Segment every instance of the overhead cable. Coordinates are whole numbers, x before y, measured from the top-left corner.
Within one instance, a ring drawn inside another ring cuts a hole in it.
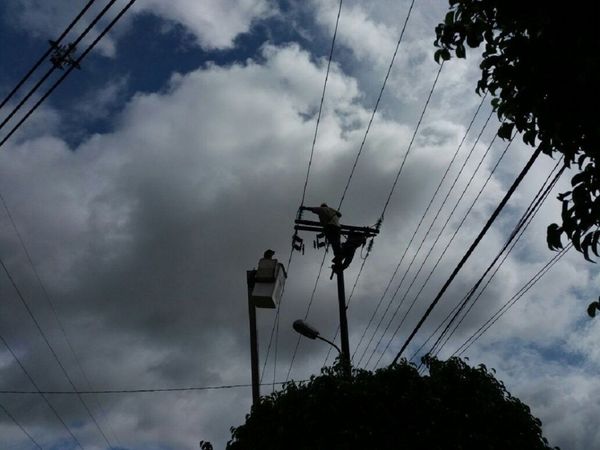
[[[300,205],[303,206],[304,204],[306,193],[309,177],[313,159],[317,137],[324,101],[325,95],[333,54],[341,12],[343,0],[340,0],[331,44],[325,78],[322,91],[316,123],[307,170]]]
[[[21,108],[49,77],[57,68],[55,64],[47,71],[12,110],[4,120],[0,124],[0,130],[4,127]],[[81,42],[116,1],[117,0],[110,0],[108,4],[104,7],[80,35],[76,39],[71,45],[75,48]],[[79,60],[71,65],[65,75],[78,65]],[[0,146],[4,143],[0,142]],[[10,131],[9,135],[13,133]]]
[[[469,293],[462,301],[459,308],[454,313],[442,333],[437,339],[429,353],[431,354],[435,350],[437,355],[445,345],[453,334],[454,335],[496,274],[518,242],[537,213],[543,202],[548,196],[551,190],[555,185],[565,169],[564,165],[554,176],[553,180],[550,181],[552,174],[558,167],[561,161],[559,161],[546,180],[514,228],[506,242],[502,248],[473,286]],[[488,274],[504,254],[504,257],[496,267],[494,271],[476,297],[471,301],[475,293]],[[468,303],[469,307],[463,316],[456,324],[453,330],[449,331],[450,327],[457,321],[459,316]],[[443,343],[440,342],[444,339]]]
[[[0,265],[4,271],[10,283],[14,289],[19,299],[29,315],[42,338],[72,389],[76,392],[77,389],[74,383],[49,340],[25,299],[8,269],[3,260],[0,257]],[[82,397],[78,396],[80,402],[110,449],[112,445],[109,441],[104,431],[96,419],[94,415],[85,402]]]
[[[307,171],[303,188],[300,206],[302,207],[304,204],[315,148],[325,95],[333,56],[343,1],[344,0],[340,0],[331,44],[325,78],[323,86],[311,148]],[[274,319],[266,355],[261,376],[261,382],[267,364],[273,339],[275,335],[275,358],[273,370],[273,389],[275,384],[277,361],[276,362],[279,333],[279,327],[281,300],[277,308],[276,316]],[[289,374],[291,370],[298,348],[300,344],[298,339],[287,375],[286,379],[289,379]],[[290,255],[288,262],[288,270],[291,263],[294,248],[292,243]],[[319,277],[321,272],[325,257],[319,271]],[[308,307],[308,311],[312,302],[312,297]]]
[[[506,146],[474,199],[471,203],[449,240],[418,290],[408,308],[403,315],[397,327],[386,345],[385,349],[380,355],[376,363],[376,367],[381,360],[385,352],[389,347],[410,313],[444,257],[477,202],[506,154],[511,145],[512,139]],[[490,150],[496,136],[494,136],[483,157],[459,197],[446,221],[440,230],[428,252],[418,268],[416,273],[413,277],[399,304],[396,308],[395,313],[399,311],[401,306],[406,298],[429,257],[442,236],[459,205],[467,191],[487,154]],[[388,324],[377,345],[378,346],[390,325],[393,319]],[[375,354],[372,352],[371,357]]]
[[[458,354],[459,356],[463,354],[490,328],[540,280],[572,247],[572,243],[569,243],[564,249],[554,256],[510,299],[489,319],[464,342],[453,354],[453,356]]]
[[[366,334],[382,304],[384,299],[400,268],[408,251],[439,192],[441,187],[447,176],[463,145],[485,100],[486,96],[484,95],[473,116],[463,136],[436,189],[429,202],[404,250],[402,255],[385,288],[366,326],[365,327],[353,354],[351,359],[353,359],[365,338]],[[450,191],[460,176],[481,135],[481,132],[455,179]],[[382,320],[391,305],[391,300],[387,305],[379,323],[376,328],[367,345],[367,349],[372,342],[374,336],[378,330]],[[440,209],[441,209],[445,203],[443,200]]]
[[[71,395],[75,394],[84,395],[128,394],[145,393],[189,392],[194,391],[222,390],[242,388],[251,388],[252,384],[231,384],[227,385],[197,386],[162,388],[144,388],[124,389],[86,390],[74,392],[72,391],[63,391],[59,390],[45,391],[15,390],[0,390],[0,394],[23,395],[35,394],[52,395]],[[310,380],[291,380],[289,381],[278,381],[274,384],[281,385],[290,382],[303,383]],[[273,383],[260,383],[260,386],[268,386]]]
[[[17,84],[0,103],[0,109],[4,106],[29,78],[48,57],[52,51],[52,47],[50,47],[39,59],[33,66],[21,79]],[[65,29],[55,41],[54,41],[58,46],[61,42],[90,7],[91,7],[95,0],[89,0],[79,13]]]
[[[0,147],[6,143],[6,142],[33,113],[52,93],[64,80],[71,72],[87,55],[110,30],[121,18],[134,3],[137,0],[130,0],[119,12],[116,16],[102,31],[82,53],[75,61],[74,64],[67,68],[65,72],[17,123],[10,131],[0,142]]]
[[[378,331],[400,289],[409,273],[409,271],[432,228],[436,222],[462,174],[480,139],[489,121],[490,115],[488,117],[462,165],[460,170],[456,175],[427,231],[426,232],[397,286],[388,303],[359,360],[360,365]],[[495,138],[495,136],[490,142],[463,190],[454,205],[444,224],[438,233],[431,248],[427,256],[429,255],[439,240],[461,202],[465,194],[492,148]],[[393,313],[385,328],[367,361],[367,365],[373,357],[377,348],[378,348],[403,304],[405,299],[408,294],[410,289],[416,280],[414,276],[409,286]],[[450,239],[438,260],[442,258],[466,219],[471,209],[469,209],[462,220],[456,228],[454,234]],[[491,172],[475,200],[474,204],[485,187],[506,152],[506,149],[498,160]],[[417,277],[427,257],[423,261],[423,262],[416,275]],[[407,246],[403,255],[408,251],[409,246]]]
[[[487,232],[527,173],[541,152],[541,147],[538,147],[534,152],[529,160],[517,177],[505,195],[465,254],[459,262],[448,279],[444,284],[419,321],[402,346],[391,364],[396,363],[406,348],[410,343],[432,311],[439,302],[444,293],[457,275]]]
[[[16,418],[11,414],[7,408],[0,403],[0,408],[11,420],[29,439],[39,450],[43,450],[41,446],[33,437]]]
[[[361,143],[353,164],[346,184],[342,193],[338,207],[339,210],[342,205],[354,174],[358,162],[363,150],[371,127],[377,111],[394,64],[399,48],[404,36],[407,25],[411,15],[415,0],[412,0],[410,5],[398,40],[381,87],[370,118]]]
[[[35,277],[52,314],[54,317],[64,339],[75,361],[77,366],[85,381],[88,388],[92,390],[91,383],[88,376],[81,363],[80,359],[75,351],[52,299],[34,263],[28,248],[22,235],[2,194],[0,192],[0,202],[4,208],[10,223],[17,237],[21,247],[25,255],[27,261]],[[95,399],[103,417],[107,416],[106,412],[100,401]],[[118,445],[119,440],[109,423],[109,428]]]
[[[19,366],[34,387],[35,391],[28,391],[28,393],[39,394],[42,398],[48,407],[59,421],[65,429],[76,445],[83,450],[84,449],[80,442],[66,423],[62,418],[56,409],[50,402],[45,393],[43,393],[29,372],[24,366],[21,361],[8,343],[0,333],[0,340],[7,349]]]

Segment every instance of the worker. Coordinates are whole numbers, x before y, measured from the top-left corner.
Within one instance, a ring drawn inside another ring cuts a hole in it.
[[[340,252],[340,228],[339,217],[341,217],[341,213],[333,208],[329,207],[326,203],[322,203],[319,207],[308,207],[302,206],[300,207],[301,211],[306,210],[318,215],[320,224],[323,225],[324,233],[332,249],[335,256],[337,256]]]
[[[283,265],[279,263],[277,259],[273,258],[275,251],[269,249],[264,252],[263,257],[259,260],[258,264],[258,268],[255,275],[255,282],[271,282],[275,281],[277,273],[278,268],[283,271],[285,277],[287,278],[287,274]]]
[[[343,271],[349,266],[352,261],[356,251],[360,247],[365,245],[366,241],[366,236],[362,233],[351,232],[348,235],[345,242],[341,245],[340,252],[333,260],[334,266],[334,270]]]

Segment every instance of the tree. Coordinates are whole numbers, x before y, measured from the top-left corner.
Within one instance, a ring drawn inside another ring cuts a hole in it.
[[[561,237],[563,233],[589,261],[591,249],[597,257],[600,232],[597,228],[600,223],[600,116],[597,105],[597,89],[600,66],[600,39],[596,29],[600,10],[598,2],[577,1],[572,3],[542,1],[494,0],[450,0],[450,8],[443,22],[436,27],[436,61],[451,59],[452,54],[459,58],[466,58],[465,44],[474,48],[485,44],[481,66],[481,77],[475,90],[479,93],[486,91],[493,95],[492,105],[502,122],[498,134],[508,140],[516,128],[525,143],[538,148],[548,155],[561,154],[567,167],[576,164],[579,170],[571,181],[573,189],[558,196],[562,204],[561,224],[551,224],[548,228],[547,239],[550,250],[562,249]]]
[[[457,357],[444,362],[430,358],[425,360],[430,375],[420,376],[416,367],[403,360],[398,364],[373,372],[355,369],[352,376],[346,376],[340,366],[323,369],[321,376],[314,376],[307,382],[287,383],[282,390],[262,399],[246,417],[246,423],[232,430],[232,438],[227,445],[227,450],[244,450],[367,449],[371,450],[402,449],[444,450],[551,449],[541,430],[541,422],[532,416],[528,407],[507,392],[504,386],[482,365],[473,369]]]

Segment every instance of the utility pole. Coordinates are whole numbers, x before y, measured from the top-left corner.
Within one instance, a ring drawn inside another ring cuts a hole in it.
[[[248,301],[249,315],[250,343],[251,367],[252,395],[253,405],[258,404],[260,397],[260,387],[258,349],[258,344],[256,320],[256,308],[252,299],[252,292],[255,285],[255,280],[256,270],[249,270],[247,273]]]
[[[350,236],[354,239],[366,239],[376,236],[379,232],[378,228],[370,227],[363,227],[344,225],[339,225],[340,235],[346,237],[346,242],[341,244],[341,255],[335,255],[339,260],[334,262],[332,269],[337,278],[337,287],[340,325],[341,353],[342,363],[347,374],[351,374],[349,336],[347,317],[347,310],[345,294],[344,274],[343,273],[349,262],[343,264],[342,259],[349,257],[351,262],[355,249],[352,245],[348,245]],[[298,218],[295,222],[295,227],[296,233],[299,231],[308,231],[317,233],[316,239],[313,244],[315,248],[325,247],[327,243],[319,240],[325,239],[325,232],[324,227],[320,222],[304,220]],[[302,239],[295,234],[294,237],[294,248],[298,250],[303,250]]]
[[[287,275],[283,266],[278,260],[273,258],[274,252],[270,249],[265,251],[263,256],[258,263],[258,269],[248,270],[247,275],[248,302],[249,316],[250,340],[252,395],[253,405],[257,405],[260,400],[260,380],[258,346],[258,336],[256,322],[256,309],[261,308],[274,309],[280,301]]]
[[[345,368],[347,375],[351,374],[350,356],[351,357],[349,342],[349,335],[347,319],[347,311],[343,270],[336,270],[337,284],[340,323],[340,335],[343,361],[342,362]]]

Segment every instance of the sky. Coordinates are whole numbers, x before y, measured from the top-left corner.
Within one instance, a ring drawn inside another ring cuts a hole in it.
[[[0,273],[0,334],[12,350],[0,345],[0,390],[36,391],[12,352],[42,391],[67,391],[72,389],[57,360],[78,390],[142,389],[236,385],[251,382],[246,277],[268,247],[287,266],[294,220],[302,197],[338,10],[338,1],[202,0],[138,0],[82,63],[0,149],[0,257],[7,270]],[[364,248],[345,273],[351,348],[356,366],[372,369],[389,363],[532,153],[518,136],[502,157],[507,142],[492,139],[499,124],[488,103],[475,93],[480,53],[445,63],[422,115],[439,67],[433,59],[434,27],[445,16],[446,4],[429,0],[416,1],[369,132],[365,133],[409,9],[410,1],[347,2],[343,3],[304,202],[308,206],[339,203],[353,164],[357,163],[341,208],[343,224],[375,225],[391,192],[380,232],[367,259]],[[484,364],[541,419],[550,444],[566,449],[599,448],[598,413],[599,325],[585,315],[586,305],[595,299],[599,278],[596,267],[571,250],[464,354],[472,365]],[[170,450],[193,449],[204,439],[223,449],[233,426],[242,424],[251,404],[249,387],[179,392],[81,395],[46,395],[50,404],[84,449]],[[326,337],[334,338],[338,318],[335,280],[330,280],[329,255],[316,285],[324,249],[313,249],[313,236],[303,232],[305,253],[294,252],[279,313],[279,328],[268,352],[276,310],[258,310],[259,352],[264,393],[271,393],[273,381],[300,380],[319,373],[328,353],[327,343],[298,338],[290,324],[303,317]],[[0,93],[7,94],[83,6],[82,0],[6,0],[0,6]],[[557,194],[568,189],[570,176],[567,170],[469,314],[438,356],[447,358],[555,255],[546,247],[545,227],[561,218]],[[405,353],[411,356],[478,279],[499,250],[557,161],[541,156]],[[36,394],[0,394],[0,447],[13,450],[38,448],[6,414],[6,410],[43,449],[62,450],[79,448],[43,398]],[[107,2],[97,0],[66,40],[71,42]],[[451,168],[407,251],[407,246],[447,168]],[[50,62],[0,112],[5,117]],[[107,22],[104,18],[81,44],[86,46]],[[19,296],[27,305],[58,359],[51,352]],[[444,249],[472,203],[472,208],[445,253]],[[108,14],[112,18],[127,2],[118,0]],[[426,278],[444,251],[427,284]],[[3,138],[13,121],[0,131]]]

